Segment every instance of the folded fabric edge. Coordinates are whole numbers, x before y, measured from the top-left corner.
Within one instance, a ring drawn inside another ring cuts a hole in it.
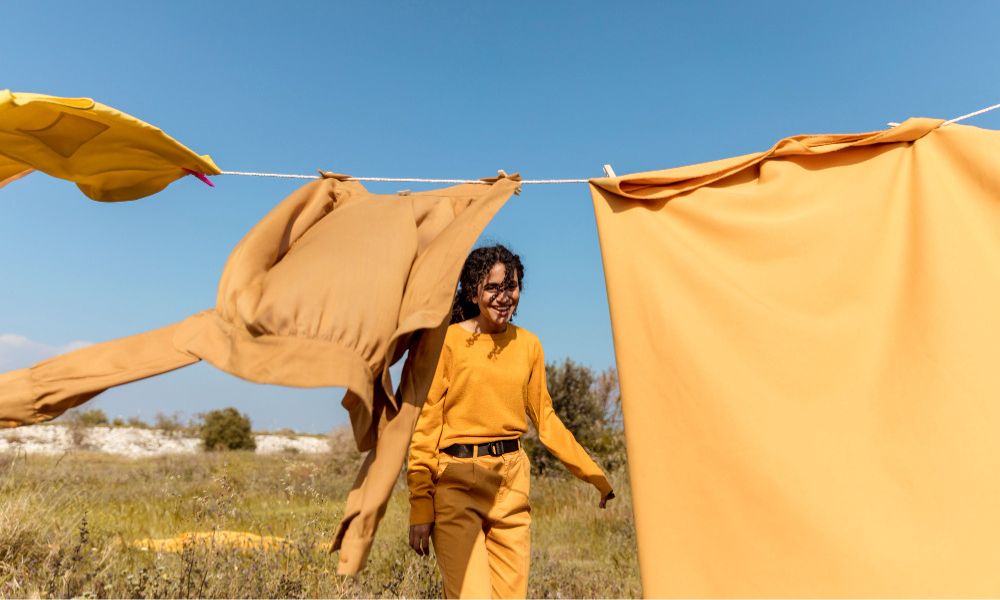
[[[726,178],[766,160],[799,155],[819,154],[838,151],[854,147],[886,143],[912,142],[935,130],[945,122],[940,119],[914,117],[893,128],[857,134],[821,134],[792,136],[781,139],[767,151],[692,165],[687,165],[665,170],[642,172],[609,178],[594,178],[589,180],[589,185],[628,199],[651,201],[665,200]]]
[[[32,168],[28,168],[28,169],[10,176],[0,181],[0,188],[1,188],[32,173],[36,170]]]

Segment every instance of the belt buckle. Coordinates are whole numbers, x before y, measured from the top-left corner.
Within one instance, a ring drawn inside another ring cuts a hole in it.
[[[489,442],[487,449],[490,456],[498,457],[503,454],[502,442]]]

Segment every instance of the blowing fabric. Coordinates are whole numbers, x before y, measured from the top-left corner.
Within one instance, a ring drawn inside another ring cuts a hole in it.
[[[154,126],[88,98],[67,98],[29,93],[15,93],[0,89],[0,188],[34,170],[75,182],[83,193],[92,199],[102,201],[128,201],[154,194],[190,172],[219,175],[220,171],[209,156],[196,154]]]
[[[516,176],[406,195],[375,195],[345,176],[327,174],[295,191],[253,227],[232,252],[221,276],[216,307],[164,328],[84,348],[42,362],[27,369],[0,374],[0,424],[14,427],[48,420],[112,387],[205,360],[219,369],[254,382],[306,387],[336,386],[348,388],[342,403],[348,409],[359,450],[371,450],[348,499],[333,549],[342,548],[339,571],[353,574],[362,568],[387,499],[403,465],[412,431],[434,374],[462,263],[484,227],[520,185]],[[388,369],[409,351],[397,398]]]
[[[590,181],[604,264],[622,393],[643,590],[650,597],[990,597],[1000,596],[1000,372],[995,361],[1000,351],[1000,133],[928,119],[912,119],[893,129],[866,134],[806,136],[784,139],[767,152],[681,168]]]

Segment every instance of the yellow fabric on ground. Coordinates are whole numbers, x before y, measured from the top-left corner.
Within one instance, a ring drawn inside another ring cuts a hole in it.
[[[518,176],[404,195],[372,195],[360,183],[332,174],[296,190],[260,221],[235,248],[223,270],[215,309],[198,313],[181,322],[135,336],[94,345],[38,363],[31,368],[0,374],[0,425],[22,425],[48,420],[112,387],[205,360],[224,371],[255,382],[308,387],[335,386],[348,388],[342,403],[349,413],[359,449],[371,450],[345,503],[343,520],[335,535],[334,549],[341,549],[339,571],[352,574],[362,568],[387,500],[403,466],[413,428],[432,381],[462,263],[484,227],[520,185]],[[393,388],[388,368],[408,352],[398,393]]]
[[[782,140],[769,152],[682,168],[592,181],[621,385],[644,595],[653,597],[995,597],[1000,595],[997,542],[1000,537],[1000,311],[1000,132],[913,118],[895,129],[867,134],[799,137]]]
[[[129,544],[133,547],[156,552],[182,552],[187,546],[194,545],[219,548],[232,548],[246,550],[260,550],[273,551],[295,545],[294,540],[276,536],[266,536],[240,531],[219,530],[204,532],[185,532],[169,538],[146,538],[135,540]],[[326,551],[330,549],[331,544],[327,542],[315,543],[315,549]]]
[[[222,530],[205,532],[186,532],[170,538],[148,538],[136,540],[131,543],[132,547],[158,552],[182,552],[186,546],[193,545],[233,548],[248,550],[276,550],[293,543],[289,539],[273,536],[263,536],[247,532]]]
[[[456,323],[448,328],[432,384],[413,435],[407,476],[411,503],[411,525],[434,522],[433,496],[435,485],[433,480],[440,458],[439,450],[457,443],[477,444],[502,439],[514,439],[526,433],[529,415],[535,424],[541,442],[577,477],[594,485],[604,495],[612,489],[603,473],[554,412],[545,379],[545,362],[542,346],[536,335],[510,324],[502,334],[471,333]]]
[[[133,200],[159,192],[172,182],[186,175],[185,169],[211,175],[221,172],[209,156],[196,154],[154,126],[88,98],[66,98],[29,93],[15,93],[0,89],[0,187],[35,169],[76,183],[83,193],[94,200],[115,201]]]

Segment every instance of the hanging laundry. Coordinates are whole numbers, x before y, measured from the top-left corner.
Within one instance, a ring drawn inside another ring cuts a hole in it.
[[[591,180],[620,374],[643,590],[648,597],[994,597],[1000,595],[996,542],[1000,537],[1000,312],[1000,132],[913,118],[894,129],[867,134],[802,136],[785,139],[766,152],[675,169]]]
[[[341,549],[339,572],[350,574],[362,569],[381,515],[404,462],[415,423],[430,386],[450,316],[451,304],[462,264],[484,227],[520,185],[516,175],[407,195],[375,195],[345,176],[329,174],[293,192],[250,230],[232,252],[221,276],[216,307],[164,328],[87,347],[20,370],[0,374],[0,424],[14,426],[46,421],[112,387],[206,360],[217,368],[254,382],[306,387],[339,386],[348,390],[342,402],[350,416],[359,450],[370,450],[348,499],[333,549]],[[407,352],[398,395],[394,392],[388,368]]]
[[[172,182],[188,174],[220,174],[218,168],[208,155],[199,156],[156,127],[88,98],[66,98],[28,93],[15,93],[0,89],[0,187],[35,170],[75,182],[83,193],[94,200],[105,201],[133,200],[159,192]]]

